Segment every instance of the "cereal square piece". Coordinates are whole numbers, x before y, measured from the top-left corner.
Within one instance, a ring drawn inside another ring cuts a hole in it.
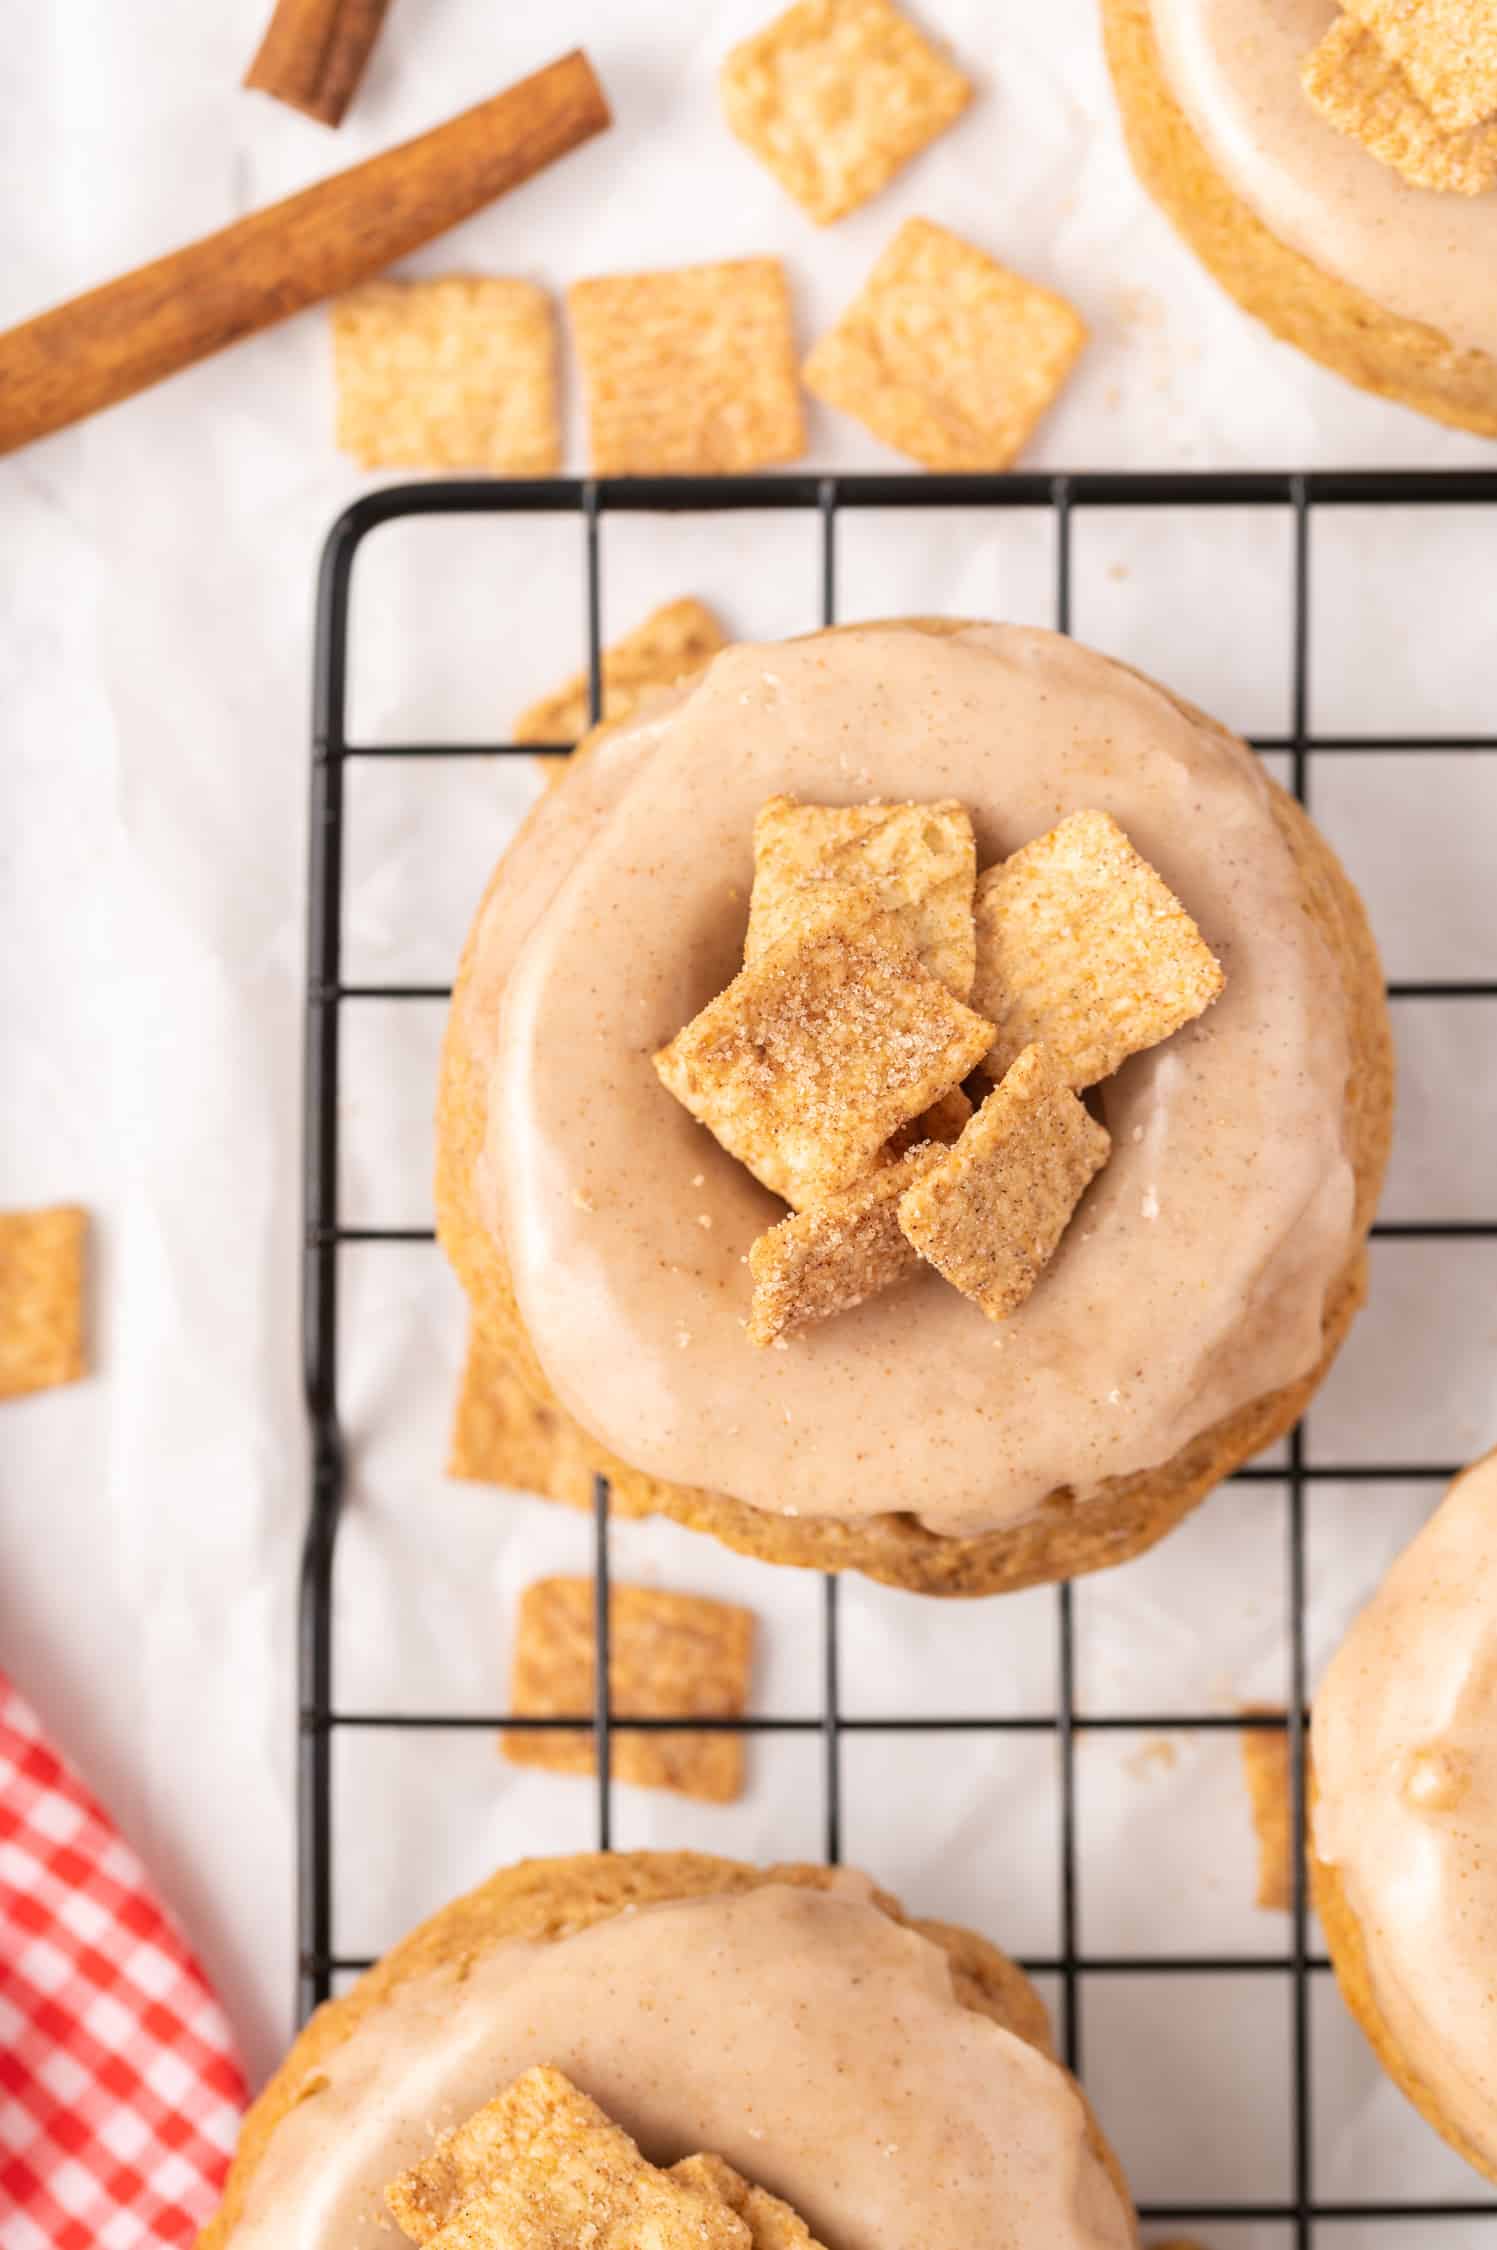
[[[801,0],[730,53],[721,73],[721,94],[728,125],[818,224],[830,224],[875,196],[899,170],[952,123],[970,100],[971,85],[954,64],[930,44],[890,0]]]
[[[1332,127],[1356,140],[1373,156],[1417,186],[1475,197],[1497,185],[1497,124],[1478,125],[1458,132],[1446,131],[1414,90],[1406,74],[1371,33],[1349,15],[1342,15],[1301,65],[1301,82],[1312,104]]]
[[[1224,987],[1224,976],[1187,911],[1108,814],[1090,809],[1072,815],[978,879],[976,906],[977,966],[972,1003],[998,1026],[994,1049],[982,1067],[999,1080],[1026,1046],[1042,1042],[1070,1085],[1078,1090],[1114,1073],[1130,1055],[1156,1045],[1203,1012]]]
[[[746,2222],[753,2250],[821,2250],[805,2223],[788,2203],[746,2180],[716,2154],[697,2154],[683,2159],[670,2168],[670,2176],[700,2194],[724,2204]]]
[[[617,722],[630,716],[653,686],[668,687],[701,669],[727,642],[727,636],[713,612],[696,599],[683,598],[657,608],[642,623],[602,652],[602,719]],[[591,726],[588,674],[582,670],[553,693],[528,706],[515,723],[511,739],[520,744],[574,744]]]
[[[447,2250],[573,2250],[582,2243],[594,2250],[750,2250],[749,2227],[727,2203],[650,2166],[631,2138],[559,2071],[542,2066],[528,2071],[461,2126],[439,2139],[431,2157],[394,2180],[385,2191],[389,2209],[409,2238]]]
[[[1042,1049],[1030,1047],[988,1097],[955,1147],[943,1152],[906,1191],[899,1205],[899,1223],[915,1248],[994,1322],[1007,1318],[1025,1301],[1053,1256],[1081,1196],[1110,1153],[1110,1137],[1055,1071]]]
[[[610,1695],[614,1718],[740,1718],[747,1708],[755,1621],[751,1611],[703,1597],[617,1584],[610,1589]],[[537,1581],[522,1596],[512,1678],[512,1709],[517,1716],[569,1716],[592,1713],[595,1684],[594,1586],[592,1579],[559,1577]],[[744,1752],[740,1734],[680,1731],[613,1735],[610,1764],[616,1779],[714,1802],[731,1802],[743,1792]],[[592,1735],[511,1731],[504,1736],[503,1749],[510,1762],[574,1774],[597,1770]]]
[[[975,965],[973,901],[976,872],[975,840],[969,814],[955,799],[916,804],[833,806],[807,805],[784,795],[765,802],[756,819],[754,837],[755,870],[744,958],[749,963],[795,928],[818,884],[840,883],[868,889],[905,926],[926,969],[962,1001],[970,995]]]
[[[366,468],[469,469],[533,476],[554,472],[560,464],[556,321],[548,291],[522,279],[455,275],[431,280],[370,282],[335,301],[331,311],[336,394],[336,443]]]
[[[917,1269],[921,1259],[899,1228],[900,1196],[939,1157],[940,1149],[924,1143],[837,1193],[790,1216],[754,1241],[748,1256],[754,1289],[747,1335],[750,1343],[764,1349],[804,1326],[848,1311]]]
[[[1369,29],[1386,53],[1402,68],[1417,95],[1447,132],[1457,133],[1497,117],[1497,11],[1490,0],[1347,0],[1349,11]]]
[[[603,1457],[556,1401],[534,1399],[514,1368],[513,1360],[472,1324],[454,1416],[447,1465],[448,1476],[526,1492],[589,1512],[594,1507],[594,1474]],[[610,1512],[617,1517],[644,1517],[654,1512],[647,1481],[620,1467],[610,1478]]]
[[[83,1347],[85,1212],[71,1205],[0,1214],[0,1399],[16,1397],[79,1380],[86,1373]]]
[[[797,380],[790,297],[783,267],[776,258],[750,258],[723,263],[584,280],[571,286],[567,300],[582,372],[594,470],[605,475],[727,473],[795,460],[805,449],[804,417]]]
[[[813,349],[803,369],[805,385],[817,398],[857,419],[885,443],[937,471],[986,471],[1006,468],[1016,459],[1065,381],[1087,337],[1083,320],[1063,298],[1005,268],[966,241],[929,221],[911,218],[886,247],[859,295]]]
[[[1289,1742],[1287,1728],[1245,1730],[1240,1737],[1240,1752],[1258,1850],[1257,1906],[1269,1911],[1289,1911],[1293,1896],[1292,1802]],[[1241,1707],[1246,1714],[1283,1718],[1283,1711],[1273,1706],[1248,1704]]]
[[[991,1042],[992,1029],[923,968],[904,929],[869,894],[835,887],[824,908],[754,961],[653,1060],[664,1085],[761,1181],[796,1207],[833,1193],[873,1169],[889,1136],[966,1076]]]

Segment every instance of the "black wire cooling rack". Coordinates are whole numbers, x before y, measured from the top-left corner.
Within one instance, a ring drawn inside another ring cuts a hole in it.
[[[1077,1630],[1071,1587],[1058,1586],[1058,1659],[1053,1713],[866,1717],[843,1714],[839,1698],[838,1581],[824,1579],[821,1715],[801,1718],[619,1720],[608,1704],[609,1503],[600,1479],[595,1509],[598,1662],[596,1711],[558,1720],[342,1708],[336,1698],[332,1649],[335,1561],[347,1466],[336,1380],[340,1249],[345,1243],[432,1241],[431,1230],[340,1225],[337,1194],[340,1025],[344,1008],[368,1000],[443,999],[442,986],[348,984],[341,971],[344,782],[351,761],[533,755],[533,744],[351,743],[346,728],[351,573],[362,541],[376,527],[399,517],[510,514],[573,517],[583,544],[592,708],[598,712],[602,575],[599,524],[609,513],[707,515],[733,511],[797,511],[819,520],[821,622],[836,622],[839,515],[865,509],[1048,510],[1054,522],[1053,624],[1070,630],[1074,520],[1085,510],[1196,511],[1245,506],[1284,509],[1293,532],[1289,733],[1255,740],[1256,749],[1285,754],[1294,795],[1306,802],[1315,760],[1340,753],[1451,751],[1497,755],[1497,736],[1317,735],[1308,721],[1313,524],[1318,511],[1355,506],[1497,506],[1497,471],[1013,475],[993,478],[849,475],[743,479],[425,483],[369,494],[346,512],[328,538],[319,579],[313,748],[305,1104],[304,1360],[312,1443],[311,1500],[301,1575],[299,1657],[299,1992],[303,2014],[328,1995],[335,1974],[366,1965],[336,1949],[331,1750],[340,1729],[432,1730],[593,1727],[597,1757],[596,1838],[601,1849],[612,1841],[610,1740],[620,1732],[707,1727],[820,1736],[824,1798],[823,1847],[828,1862],[841,1857],[844,1740],[858,1733],[1050,1734],[1059,1769],[1059,1954],[1025,1965],[1058,1979],[1063,2051],[1074,2068],[1083,2065],[1082,1980],[1089,1977],[1249,1973],[1286,1979],[1291,1995],[1292,2186],[1288,2199],[1144,2206],[1146,2220],[1177,2223],[1280,2222],[1299,2249],[1343,2238],[1331,2223],[1491,2218],[1497,2244],[1497,2199],[1475,2195],[1464,2201],[1320,2201],[1312,2174],[1311,1985],[1330,1965],[1310,1948],[1303,1861],[1296,1853],[1289,1950],[1279,1955],[1100,1955],[1082,1950],[1075,1758],[1082,1732],[1237,1733],[1252,1726],[1287,1729],[1291,1752],[1293,1833],[1302,1832],[1306,1723],[1306,1526],[1313,1488],[1330,1483],[1428,1483],[1432,1498],[1459,1464],[1428,1461],[1310,1462],[1301,1429],[1291,1435],[1285,1467],[1245,1467],[1233,1482],[1270,1482],[1287,1487],[1290,1698],[1285,1718],[1230,1713],[1089,1715],[1076,1704]],[[1390,984],[1391,1001],[1497,999],[1497,980]],[[1497,1221],[1429,1220],[1376,1226],[1382,1238],[1497,1237]]]

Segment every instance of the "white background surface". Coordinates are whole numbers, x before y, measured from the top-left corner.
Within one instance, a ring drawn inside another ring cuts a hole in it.
[[[362,481],[332,450],[325,322],[315,313],[0,467],[4,548],[0,1203],[80,1198],[96,1213],[95,1379],[3,1412],[0,1446],[0,1655],[153,1866],[222,1990],[259,2075],[290,2025],[293,1580],[306,1483],[298,1382],[299,1048],[311,585],[321,535]],[[584,38],[616,105],[616,129],[418,261],[528,274],[558,285],[586,272],[771,249],[787,257],[806,341],[839,308],[901,217],[926,212],[1075,298],[1095,342],[1029,459],[1069,467],[1493,463],[1497,452],[1357,394],[1261,335],[1196,269],[1131,183],[1107,97],[1089,1],[933,0],[924,12],[980,82],[970,115],[887,195],[830,233],[815,231],[720,126],[711,89],[721,52],[769,12],[765,0],[683,9],[673,0],[397,0],[361,99],[338,137],[236,87],[261,28],[261,0],[11,3],[0,105],[0,318],[13,319],[435,121]],[[340,1585],[340,1698],[493,1708],[502,1696],[511,1597],[543,1567],[588,1567],[588,1526],[560,1511],[447,1484],[440,1474],[461,1314],[434,1252],[352,1250],[345,1261],[345,1407],[357,1458]],[[580,655],[580,542],[565,523],[390,529],[359,565],[354,727],[367,738],[486,737]],[[1142,2196],[1281,2197],[1289,2187],[1281,1980],[1097,1980],[1083,1994],[1089,2076]],[[1323,730],[1493,728],[1497,515],[1321,519],[1313,721]],[[1156,1555],[1079,1591],[1082,1691],[1089,1709],[1171,1712],[1285,1693],[1284,1498],[1274,1487],[1222,1494]],[[1250,1835],[1230,1736],[1152,1749],[1153,1734],[1087,1739],[1079,1770],[1089,1949],[1283,1951],[1287,1924],[1252,1908]],[[1287,722],[1287,524],[1249,511],[1212,521],[1102,517],[1079,525],[1076,627],[1258,731]],[[869,1735],[847,1749],[847,1846],[924,1910],[971,1917],[1017,1951],[1055,1950],[1055,1784],[1047,1742],[911,1744]],[[590,1840],[587,1786],[510,1772],[479,1735],[340,1748],[338,1947],[363,1952],[499,1858]],[[1466,1458],[1497,1437],[1497,1246],[1380,1247],[1372,1304],[1310,1428],[1319,1459]],[[1489,900],[1497,798],[1488,762],[1321,764],[1315,806],[1368,893],[1393,976],[1497,975]],[[442,979],[525,783],[457,765],[359,769],[350,781],[347,975]],[[1048,1709],[1054,1685],[1053,1598],[937,1609],[852,1582],[845,1588],[844,1700],[852,1711]],[[1494,1216],[1497,1011],[1452,1003],[1400,1014],[1406,1085],[1390,1216]],[[815,623],[814,524],[737,518],[715,525],[612,524],[605,540],[610,630],[678,591],[713,597],[741,635]],[[841,552],[844,615],[940,608],[1048,619],[1048,529],[1042,519],[849,523]],[[438,1009],[372,1007],[346,1020],[344,1218],[423,1224]],[[1380,2085],[1326,1984],[1316,1995],[1319,2193],[1468,2195],[1471,2182]],[[814,1711],[820,1692],[816,1583],[740,1562],[670,1525],[618,1531],[626,1571],[749,1598],[767,1622],[758,1709]],[[819,1849],[817,1745],[786,1737],[757,1748],[746,1802],[721,1813],[621,1792],[618,1841],[695,1843],[753,1856]],[[1317,1491],[1310,1530],[1315,1663],[1429,1503],[1428,1489]],[[889,465],[857,428],[812,409],[815,464]],[[1215,2250],[1287,2243],[1266,2227],[1208,2230]],[[1440,2244],[1497,2240],[1497,2221],[1430,2228]],[[1347,2226],[1337,2245],[1393,2244],[1400,2230]]]

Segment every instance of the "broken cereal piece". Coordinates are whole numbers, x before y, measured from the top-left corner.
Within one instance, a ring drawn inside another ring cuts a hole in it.
[[[1054,1254],[1078,1201],[1110,1152],[1110,1137],[1058,1074],[1042,1049],[1030,1046],[1017,1060],[952,1149],[943,1151],[904,1194],[899,1205],[899,1223],[913,1246],[993,1321],[1005,1320],[1025,1301]]]
[[[1387,54],[1403,69],[1415,92],[1441,126],[1453,134],[1497,118],[1497,14],[1489,0],[1348,0],[1349,12],[1366,26]]]
[[[747,1710],[755,1620],[749,1610],[703,1597],[617,1584],[610,1591],[610,1704],[613,1718],[739,1718]],[[592,1713],[595,1687],[594,1581],[587,1578],[554,1577],[535,1582],[522,1595],[512,1675],[512,1709],[517,1716],[564,1717]],[[616,1779],[714,1802],[731,1802],[743,1792],[743,1739],[736,1733],[683,1732],[618,1733],[611,1738],[611,1768]],[[503,1738],[503,1751],[511,1763],[570,1773],[594,1773],[597,1755],[590,1732],[509,1732]]]
[[[336,443],[365,467],[481,469],[525,476],[555,472],[561,457],[555,312],[548,291],[526,280],[454,275],[432,280],[370,282],[335,301],[331,313],[336,393]]]
[[[83,1347],[85,1212],[76,1206],[57,1206],[30,1211],[0,1212],[0,1399],[13,1398],[79,1380],[86,1373]]]
[[[963,1078],[991,1042],[991,1028],[922,968],[906,933],[868,894],[838,889],[818,916],[808,914],[798,932],[773,944],[653,1058],[663,1084],[762,1182],[796,1206],[833,1193],[873,1169],[889,1136]]]
[[[475,1323],[470,1326],[468,1347],[454,1414],[447,1465],[448,1476],[535,1494],[582,1510],[593,1511],[595,1460],[578,1425],[555,1403],[535,1400],[517,1373],[512,1358],[491,1342]],[[624,1472],[610,1477],[610,1513],[620,1517],[641,1517],[654,1512],[639,1482]]]
[[[556,2069],[541,2067],[529,2071],[457,2129],[439,2139],[431,2157],[402,2175],[385,2190],[390,2211],[409,2238],[448,2250],[594,2250],[751,2250],[749,2228],[730,2206],[660,2172],[644,2159],[633,2140]]]
[[[599,474],[731,473],[795,459],[805,450],[804,418],[797,380],[789,293],[782,264],[774,258],[752,259],[585,280],[572,285],[567,298],[585,389],[593,468]]]
[[[1288,1727],[1245,1730],[1239,1738],[1242,1766],[1258,1848],[1257,1906],[1266,1910],[1289,1911],[1293,1894],[1292,1803]],[[1243,1713],[1284,1719],[1282,1708],[1258,1704],[1243,1704]]]
[[[602,652],[602,719],[615,722],[630,717],[650,688],[670,686],[701,669],[727,642],[727,635],[712,611],[696,599],[684,598],[658,607],[642,623]],[[515,723],[511,736],[516,743],[573,744],[586,732],[591,723],[588,674],[582,670],[553,693],[528,706]]]
[[[888,0],[800,0],[730,53],[721,71],[721,94],[728,125],[817,223],[830,224],[866,202],[963,111],[972,94],[968,79]]]
[[[750,2233],[751,2250],[821,2250],[805,2223],[788,2203],[744,2179],[722,2157],[712,2154],[698,2154],[685,2158],[670,2168],[670,2177],[695,2191],[728,2207],[744,2221]]]
[[[846,1312],[918,1268],[921,1259],[900,1230],[899,1198],[939,1157],[941,1150],[926,1143],[833,1195],[794,1214],[758,1238],[748,1252],[754,1290],[747,1336],[760,1349],[808,1324]]]
[[[767,801],[755,819],[755,871],[744,960],[755,961],[771,943],[791,933],[809,908],[814,911],[818,886],[841,883],[866,888],[905,926],[925,968],[962,1001],[970,995],[975,963],[973,921],[976,851],[970,816],[955,799],[923,804],[830,806],[806,805],[784,795]]]
[[[806,386],[819,399],[859,420],[881,440],[934,470],[999,470],[1013,463],[1063,385],[1086,339],[1085,324],[1064,298],[1016,275],[964,240],[925,220],[910,219],[878,259],[861,293],[813,349],[802,372]]]
[[[1349,15],[1341,15],[1301,66],[1301,83],[1311,103],[1334,128],[1359,142],[1373,156],[1417,186],[1474,197],[1497,185],[1497,124],[1481,124],[1454,133],[1443,127],[1416,92],[1404,71],[1369,30]]]
[[[982,1067],[995,1080],[1003,1077],[1025,1046],[1042,1042],[1065,1080],[1078,1090],[1114,1073],[1129,1056],[1158,1044],[1204,1011],[1223,989],[1224,975],[1186,910],[1107,813],[1090,809],[1072,815],[978,879],[976,905],[977,967],[972,1003],[998,1026],[994,1049]]]

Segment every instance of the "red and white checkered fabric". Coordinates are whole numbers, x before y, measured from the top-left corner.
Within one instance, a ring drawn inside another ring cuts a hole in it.
[[[246,2097],[227,2022],[195,1962],[155,1899],[143,1869],[97,1804],[44,1740],[35,1714],[0,1672],[0,2245],[5,2250],[146,2250],[189,2243],[216,2206]]]

